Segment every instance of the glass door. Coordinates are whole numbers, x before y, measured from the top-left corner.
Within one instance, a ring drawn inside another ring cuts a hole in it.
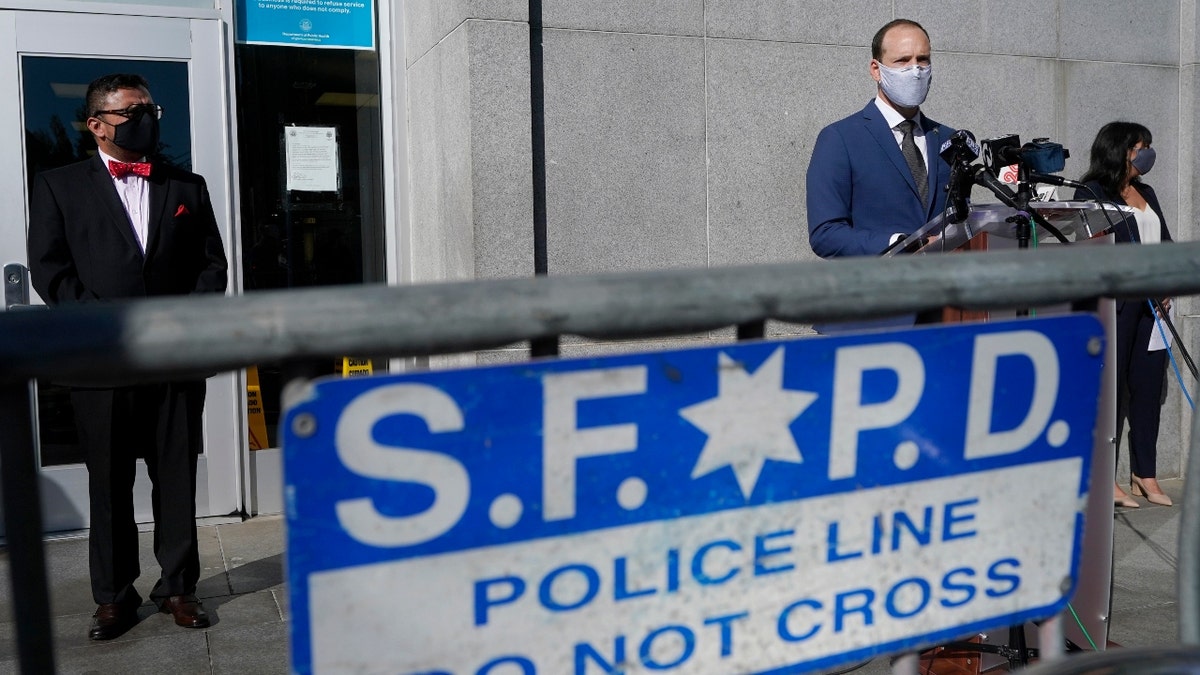
[[[10,11],[0,13],[0,60],[0,84],[21,95],[0,105],[0,129],[20,130],[0,137],[6,160],[0,160],[0,177],[25,189],[10,195],[10,218],[0,221],[0,263],[24,263],[29,186],[37,172],[90,158],[96,146],[85,126],[84,93],[90,80],[113,71],[139,73],[148,79],[155,101],[163,106],[162,135],[157,159],[203,174],[209,185],[227,253],[233,259],[229,177],[231,164],[224,65],[227,61],[219,20]],[[66,389],[52,382],[37,382],[37,451],[41,468],[44,521],[48,531],[74,530],[88,527],[87,476],[75,433],[74,415]],[[210,378],[205,417],[205,452],[200,462],[198,485],[198,512],[201,516],[227,514],[241,509],[238,449],[242,446],[237,381],[232,373]],[[135,501],[139,521],[150,522],[149,485],[142,467],[136,489]],[[31,292],[34,305],[42,302]],[[114,34],[130,38],[113,40]]]
[[[379,64],[375,51],[245,44],[237,46],[239,156],[244,166],[255,167],[240,173],[244,291],[251,293],[261,290],[384,282],[383,154]],[[335,138],[337,185],[299,188],[288,183],[286,151],[288,135],[317,129]],[[282,374],[278,365],[265,364],[258,366],[265,440],[251,450],[277,447],[276,431],[281,411]],[[344,362],[329,361],[321,374],[341,373]],[[374,373],[386,369],[387,358],[372,358]],[[367,358],[372,355],[344,355]]]

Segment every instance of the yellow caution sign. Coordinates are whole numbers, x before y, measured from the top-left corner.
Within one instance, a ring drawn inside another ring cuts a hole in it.
[[[340,372],[343,377],[348,377],[367,376],[373,374],[373,368],[371,359],[352,357],[345,357],[341,359]]]
[[[249,423],[249,449],[253,451],[267,448],[269,443],[258,373],[256,366],[249,366],[247,370],[247,408]]]

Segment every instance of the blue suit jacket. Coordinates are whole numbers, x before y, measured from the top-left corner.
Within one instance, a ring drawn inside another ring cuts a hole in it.
[[[821,257],[880,254],[888,247],[890,238],[896,233],[911,234],[944,210],[950,168],[938,155],[942,144],[955,132],[922,115],[929,167],[928,184],[929,205],[922,209],[915,182],[892,131],[872,99],[862,111],[827,126],[818,135],[807,173],[807,212],[810,247]]]

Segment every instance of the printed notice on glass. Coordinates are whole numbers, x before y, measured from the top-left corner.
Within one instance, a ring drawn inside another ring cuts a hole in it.
[[[286,127],[285,132],[286,170],[286,188],[289,191],[334,192],[339,190],[339,172],[337,127],[311,127]]]
[[[371,50],[375,49],[375,0],[236,0],[236,41],[241,43],[313,48],[337,48]]]

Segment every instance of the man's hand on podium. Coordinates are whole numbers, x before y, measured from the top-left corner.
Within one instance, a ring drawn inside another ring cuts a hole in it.
[[[924,237],[909,237],[904,240],[905,244],[903,250],[907,253],[914,253],[923,248],[937,241],[938,235],[935,234]]]

